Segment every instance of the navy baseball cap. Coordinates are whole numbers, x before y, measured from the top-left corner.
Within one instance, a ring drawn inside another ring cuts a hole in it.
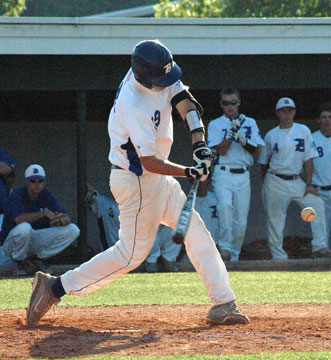
[[[40,179],[45,180],[46,178],[45,171],[41,165],[35,164],[31,164],[25,171],[25,178],[26,180],[35,179]]]

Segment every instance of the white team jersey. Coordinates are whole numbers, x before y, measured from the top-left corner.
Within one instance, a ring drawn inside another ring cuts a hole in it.
[[[304,162],[310,159],[319,156],[314,145],[311,132],[308,127],[302,124],[294,123],[290,129],[282,129],[278,126],[268,132],[265,137],[265,145],[262,149],[257,163],[264,164],[269,164],[269,171],[270,171],[280,174],[300,174]]]
[[[142,166],[139,158],[143,156],[155,156],[163,160],[168,158],[171,148],[173,140],[173,131],[171,99],[177,94],[188,88],[182,84],[180,80],[174,84],[160,91],[155,91],[142,86],[134,77],[132,69],[130,69],[121,84],[117,92],[114,104],[110,113],[108,125],[108,131],[111,141],[111,147],[109,157],[110,162],[126,169],[129,169],[139,175],[143,172],[148,172]],[[128,149],[121,148],[124,144],[128,145],[129,137],[129,133],[131,142]]]
[[[215,163],[237,167],[244,166],[251,166],[253,163],[253,156],[238,143],[233,141],[226,154],[215,159]],[[231,120],[224,115],[211,121],[208,126],[208,146],[211,147],[218,145],[223,141],[228,131],[231,127]],[[255,120],[253,118],[245,117],[245,120],[240,129],[239,132],[243,137],[250,139],[257,144],[263,146],[264,142],[262,138],[258,127]]]
[[[314,159],[314,170],[312,179],[314,184],[321,186],[331,186],[331,137],[326,137],[322,134],[320,129],[312,134],[313,140],[316,147],[318,153],[318,157]]]

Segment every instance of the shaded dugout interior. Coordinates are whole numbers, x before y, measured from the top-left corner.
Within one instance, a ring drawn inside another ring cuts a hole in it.
[[[7,150],[16,160],[17,170],[16,186],[22,183],[24,170],[30,163],[39,163],[45,167],[48,179],[48,185],[82,230],[82,238],[86,237],[91,247],[98,248],[96,221],[91,214],[86,215],[86,209],[82,207],[86,179],[103,194],[107,194],[110,165],[108,161],[109,141],[107,130],[108,115],[118,86],[130,65],[130,57],[122,55],[96,56],[30,55],[1,55],[0,60],[0,97],[1,147]],[[293,98],[298,108],[296,121],[306,124],[313,131],[318,129],[315,119],[317,105],[330,100],[330,57],[326,55],[309,55],[191,56],[175,56],[175,60],[183,69],[183,82],[190,86],[191,91],[205,109],[203,117],[206,125],[212,119],[221,115],[219,104],[219,90],[224,87],[235,87],[241,92],[242,98],[241,112],[255,118],[263,136],[270,129],[278,124],[274,110],[275,104],[279,97],[288,96]],[[251,170],[252,196],[246,238],[246,242],[265,237],[265,216],[261,200],[261,179],[258,167],[255,163]],[[183,164],[191,164],[191,149],[190,138],[181,121],[175,116],[175,140],[170,159]],[[290,207],[284,235],[310,236],[310,227],[301,221],[297,207]],[[180,179],[184,189],[188,190],[189,184],[185,179]]]

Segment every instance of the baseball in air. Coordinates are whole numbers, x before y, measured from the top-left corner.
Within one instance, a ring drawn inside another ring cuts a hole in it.
[[[301,216],[304,221],[309,222],[313,221],[315,219],[316,215],[316,211],[311,207],[305,207],[301,212]]]

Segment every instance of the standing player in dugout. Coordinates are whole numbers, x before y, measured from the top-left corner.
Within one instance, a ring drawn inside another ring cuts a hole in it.
[[[112,247],[97,255],[89,261],[57,278],[41,272],[36,273],[32,289],[32,293],[27,313],[27,325],[32,326],[37,324],[44,314],[66,294],[75,295],[83,295],[99,289],[139,266],[147,256],[152,246],[159,224],[162,223],[174,228],[186,198],[178,182],[172,176],[193,179],[200,176],[202,181],[207,178],[212,158],[210,149],[206,146],[204,126],[200,115],[203,109],[180,80],[182,72],[180,68],[173,60],[171,52],[159,41],[147,40],[139,43],[134,47],[131,58],[131,67],[118,89],[109,119],[108,128],[111,144],[109,159],[112,164],[112,170],[110,176],[110,188],[120,208],[120,220],[119,241]],[[187,253],[193,265],[202,278],[212,304],[206,320],[216,324],[249,324],[249,318],[240,312],[230,285],[228,273],[214,242],[199,215],[193,210],[191,222],[185,241]],[[188,167],[173,163],[168,160],[173,140],[173,124],[171,112],[175,107],[188,127],[192,137],[194,166]]]

